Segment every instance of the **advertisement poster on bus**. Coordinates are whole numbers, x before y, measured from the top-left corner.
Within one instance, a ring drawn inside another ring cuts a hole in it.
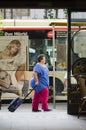
[[[28,45],[28,36],[0,36],[0,69],[3,70],[13,71],[13,70],[15,71],[19,69],[19,67],[20,67],[24,64],[26,64],[26,48]]]
[[[66,55],[67,51],[67,48],[65,44],[58,44],[57,47],[57,57],[58,61],[57,65],[58,69],[63,69],[63,70],[67,69],[67,58],[66,60],[67,54]]]

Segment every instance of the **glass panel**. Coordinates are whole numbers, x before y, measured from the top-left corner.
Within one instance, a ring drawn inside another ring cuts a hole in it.
[[[53,45],[52,47],[53,40],[51,36],[51,39],[48,35],[51,30],[52,32],[52,26],[50,31],[47,26],[47,29],[45,26],[45,30],[41,30],[43,29],[42,26],[40,30],[37,29],[36,31],[30,31],[30,34],[32,34],[32,39],[30,35],[29,53],[29,70],[32,71],[35,64],[37,60],[37,56],[41,53],[44,53],[46,56],[46,63],[50,71],[49,73],[50,81],[50,86],[53,87]],[[67,24],[65,27],[65,32],[62,26],[56,26],[55,29],[55,51],[54,49],[55,55],[55,82],[56,92],[56,96],[61,96],[61,95],[63,96],[67,94],[67,86],[64,87],[64,77],[66,72],[67,66],[67,60],[66,62],[67,58],[66,59],[67,55]],[[41,39],[40,37],[41,35]],[[64,91],[65,89],[65,93]]]
[[[52,54],[51,56],[52,48],[51,39],[47,39],[43,38],[45,39],[30,39],[29,52],[29,64],[30,70],[32,70],[31,67],[32,65],[32,67],[36,64],[37,60],[37,56],[42,53],[46,55],[46,63],[50,70],[51,68],[51,71],[53,67],[52,63],[53,65],[52,60]],[[50,45],[51,43],[51,47]],[[40,32],[41,34],[41,31]]]
[[[80,67],[80,66],[77,65],[81,63],[78,63],[81,59],[86,58],[86,12],[72,12],[71,15],[71,27],[72,27],[76,28],[75,32],[71,35],[72,42],[71,51],[71,70],[73,74],[77,74],[78,72],[82,71]],[[74,80],[72,80],[71,83],[76,83],[72,81]],[[75,70],[77,67],[77,73]]]
[[[22,42],[24,47],[22,47],[22,50],[25,51],[25,56],[24,56],[26,64],[25,66],[24,66],[28,73],[28,79],[31,79],[33,67],[37,61],[36,59],[37,57],[40,53],[44,53],[46,56],[46,63],[50,71],[49,72],[50,82],[51,96],[52,98],[53,96],[53,61],[54,63],[53,56],[53,47],[52,30],[52,26],[50,26],[50,23],[54,21],[58,23],[60,25],[56,25],[55,28],[55,50],[54,48],[55,56],[55,88],[56,96],[57,100],[67,100],[67,96],[63,96],[67,94],[65,94],[63,93],[64,87],[64,77],[67,67],[66,57],[67,57],[67,14],[67,10],[65,9],[1,9],[0,12],[1,15],[0,20],[0,36],[4,36],[8,38],[7,39],[12,36],[13,37],[20,37],[20,41],[23,37],[28,37],[26,38]],[[28,44],[26,48],[25,46],[25,43]],[[65,25],[64,26],[62,25],[65,21]],[[8,41],[6,39],[4,43]],[[24,57],[21,54],[22,58]],[[24,78],[22,75],[22,79]],[[61,98],[59,97],[57,96],[61,96]],[[22,62],[24,61],[22,60],[21,60]],[[19,60],[18,61],[20,64]],[[61,22],[61,26],[60,24]]]

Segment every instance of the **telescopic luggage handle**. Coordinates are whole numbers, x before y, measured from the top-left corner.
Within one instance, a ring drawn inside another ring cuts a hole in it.
[[[28,96],[37,86],[33,87],[35,88],[32,88],[30,92],[25,96],[23,100],[25,100]]]

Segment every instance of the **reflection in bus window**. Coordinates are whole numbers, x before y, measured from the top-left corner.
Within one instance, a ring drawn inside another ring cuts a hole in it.
[[[78,30],[80,31],[76,32],[76,35],[74,37],[74,52],[78,54],[79,57],[86,57],[86,29],[82,30]]]

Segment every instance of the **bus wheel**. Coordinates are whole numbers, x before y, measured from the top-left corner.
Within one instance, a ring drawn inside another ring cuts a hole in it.
[[[64,86],[63,83],[60,79],[55,77],[55,88],[56,96],[58,94],[62,94],[60,93],[64,90]],[[49,78],[50,84],[49,90],[50,88],[49,92],[49,95],[52,96],[53,94],[53,77],[50,76]]]

